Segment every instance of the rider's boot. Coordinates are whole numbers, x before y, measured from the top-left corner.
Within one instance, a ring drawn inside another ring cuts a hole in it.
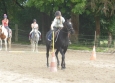
[[[41,40],[41,35],[39,34],[40,35],[39,40]]]
[[[29,33],[29,39],[30,41],[30,36],[31,36]]]
[[[70,44],[72,44],[70,40],[70,33],[68,33],[69,43]]]
[[[10,37],[9,34],[9,29],[7,29],[8,35],[8,39]]]

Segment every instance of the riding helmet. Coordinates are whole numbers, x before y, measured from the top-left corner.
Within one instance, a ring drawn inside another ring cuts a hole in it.
[[[7,18],[7,16],[8,15],[4,14],[4,18]]]
[[[55,16],[61,16],[61,12],[60,11],[56,11],[55,14]]]
[[[33,22],[36,22],[36,19],[33,19]]]

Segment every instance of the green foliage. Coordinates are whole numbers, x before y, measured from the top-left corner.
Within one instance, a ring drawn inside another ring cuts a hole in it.
[[[111,32],[114,36],[115,34],[115,15],[114,15],[110,17],[103,17],[101,20],[102,32],[102,33],[106,33]]]
[[[41,0],[37,1],[39,0],[28,0],[27,5],[27,6],[32,7],[30,6],[34,6],[38,8],[40,8],[38,9],[42,12],[45,12],[50,13],[50,11],[51,11],[55,12],[53,11],[59,10],[64,13],[69,10],[66,9],[66,7],[71,8],[71,12],[81,14],[85,11],[86,1],[87,0],[49,0],[45,1]]]
[[[72,3],[74,3],[74,5],[72,9],[73,14],[74,13],[81,14],[85,11],[86,1],[87,0],[71,0]]]
[[[93,15],[89,14],[90,15],[86,15],[84,12],[81,16],[80,14],[80,24],[79,33],[83,35],[94,35],[95,29],[95,24]],[[94,39],[95,38],[91,38],[94,36],[90,37],[90,39]]]
[[[91,8],[92,12],[93,12],[97,15],[106,14],[104,15],[108,17],[114,14],[114,10],[115,10],[114,6],[115,2],[114,0],[88,0],[91,2],[90,6],[91,4]]]
[[[114,35],[115,35],[115,16],[113,16],[110,21],[108,28],[109,31]]]
[[[18,13],[18,11],[19,11],[23,8],[24,4],[27,0],[4,0],[0,1],[0,13],[1,11],[0,16],[1,17],[0,20],[4,19],[3,18],[3,14],[6,13],[8,15],[9,23],[11,24],[18,23],[18,19],[17,21],[16,17]]]

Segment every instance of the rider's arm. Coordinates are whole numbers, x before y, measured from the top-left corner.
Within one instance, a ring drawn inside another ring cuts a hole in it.
[[[9,21],[8,18],[6,22],[8,25]]]
[[[33,24],[31,24],[31,28],[33,28]]]
[[[4,27],[4,20],[2,20],[2,24]]]
[[[53,28],[56,24],[56,20],[57,22],[56,18],[55,18],[51,25],[51,30],[53,30]]]

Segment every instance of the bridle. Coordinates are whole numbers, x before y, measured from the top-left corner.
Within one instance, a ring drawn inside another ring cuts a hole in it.
[[[70,31],[75,30],[72,28],[68,28],[66,24],[65,23],[65,28],[67,28],[67,31],[63,31],[61,32],[68,33]],[[63,28],[62,27],[62,29],[63,29]]]

